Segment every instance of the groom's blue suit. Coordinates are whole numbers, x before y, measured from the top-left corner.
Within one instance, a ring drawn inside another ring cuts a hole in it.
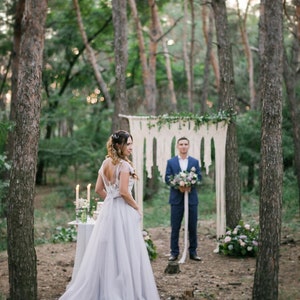
[[[171,249],[171,255],[178,257],[179,253],[179,246],[178,242],[179,238],[179,233],[184,213],[184,194],[177,189],[171,187],[170,190],[169,202],[171,206],[171,241],[170,245]],[[198,197],[197,190],[194,186],[189,193],[189,216],[188,220],[189,242],[189,255],[197,255],[197,230],[198,208]],[[170,177],[175,175],[182,171],[180,167],[179,161],[179,157],[175,156],[167,161],[167,164],[165,176],[165,182],[170,185]],[[194,167],[198,176],[198,180],[200,181],[202,177],[201,175],[201,171],[198,160],[194,158],[189,156],[188,161],[187,171],[190,172],[191,168]]]

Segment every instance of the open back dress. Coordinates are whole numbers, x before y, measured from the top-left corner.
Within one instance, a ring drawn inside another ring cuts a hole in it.
[[[143,237],[140,223],[141,219],[139,213],[122,198],[119,191],[119,180],[121,172],[134,173],[131,166],[127,161],[122,160],[117,165],[113,165],[111,159],[107,157],[104,161],[99,171],[100,175],[102,176],[107,194],[96,222],[78,272],[74,280],[70,282],[65,293],[61,296],[61,300],[71,299],[78,300],[155,300],[159,298],[149,257]],[[134,178],[130,176],[128,189],[131,193],[134,183]],[[114,175],[110,181],[105,175],[108,167]]]

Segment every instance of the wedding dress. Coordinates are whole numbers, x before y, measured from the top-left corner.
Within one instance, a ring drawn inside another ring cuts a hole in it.
[[[96,222],[79,269],[74,281],[71,281],[66,291],[60,299],[65,300],[152,300],[159,299],[158,291],[156,286],[152,269],[140,226],[141,217],[135,209],[126,203],[119,193],[119,176],[120,172],[125,172],[132,173],[133,169],[129,163],[123,160],[116,166],[112,165],[111,161],[108,157],[103,163],[99,171],[103,179],[107,193],[107,195]],[[114,169],[114,178],[110,183],[105,175],[104,168],[109,163]],[[129,191],[131,191],[135,180],[130,176],[129,183]]]

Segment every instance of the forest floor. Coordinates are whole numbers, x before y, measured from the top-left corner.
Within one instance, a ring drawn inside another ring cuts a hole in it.
[[[208,221],[199,221],[199,244],[198,253],[202,258],[201,262],[190,261],[188,258],[185,263],[179,265],[180,272],[176,274],[166,274],[164,269],[168,266],[169,244],[169,238],[170,232],[169,228],[153,228],[148,230],[157,248],[158,256],[155,260],[151,262],[161,300],[194,299],[251,299],[255,270],[255,258],[232,258],[212,252],[216,247],[216,240],[212,233],[215,231],[215,223]],[[36,247],[38,263],[38,298],[43,300],[58,299],[62,294],[71,278],[76,248],[76,243],[51,244],[44,244]],[[283,227],[282,242],[280,252],[279,291],[279,299],[286,300],[293,300],[300,299],[300,233],[292,234],[287,229]],[[6,299],[9,290],[8,277],[7,252],[0,252],[0,299]]]

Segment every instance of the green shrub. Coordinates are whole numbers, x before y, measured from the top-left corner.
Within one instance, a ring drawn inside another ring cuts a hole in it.
[[[73,226],[66,228],[60,226],[55,229],[59,232],[53,235],[53,243],[66,242],[73,242],[77,240],[77,232],[75,226]]]

